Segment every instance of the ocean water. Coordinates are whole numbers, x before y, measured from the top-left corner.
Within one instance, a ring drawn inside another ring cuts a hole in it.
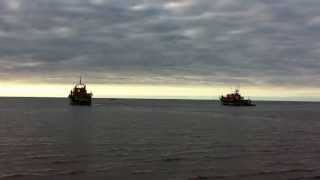
[[[93,179],[174,180],[223,179],[320,179],[320,103],[294,102],[257,102],[257,107],[229,107],[221,106],[215,101],[152,100],[119,100],[95,99],[93,106],[89,107],[70,106],[67,99],[25,98],[0,98],[0,179]]]

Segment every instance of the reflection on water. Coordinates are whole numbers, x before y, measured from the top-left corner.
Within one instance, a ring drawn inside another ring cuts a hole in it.
[[[138,100],[116,100],[110,101],[102,99],[95,100],[95,104],[91,107],[69,106],[68,101],[64,99],[1,98],[0,106],[0,177],[7,179],[33,179],[37,178],[54,179],[86,179],[91,178],[100,179],[201,179],[287,179],[298,178],[311,179],[319,176],[320,129],[319,112],[320,103],[269,102],[258,102],[258,107],[223,107],[212,101]]]

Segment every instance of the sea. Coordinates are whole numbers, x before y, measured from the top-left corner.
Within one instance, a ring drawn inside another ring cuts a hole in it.
[[[312,102],[279,102],[257,101],[255,107],[234,107],[222,106],[215,100],[202,101],[190,100],[156,100],[122,99],[94,99],[93,106],[71,106],[66,98],[0,98],[0,180],[32,180],[36,179],[69,180],[94,179],[121,180],[208,180],[214,179],[239,180],[273,180],[280,179],[291,180],[320,179],[320,103]]]

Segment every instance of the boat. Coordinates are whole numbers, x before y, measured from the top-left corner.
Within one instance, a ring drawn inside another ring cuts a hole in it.
[[[86,84],[82,83],[82,79],[80,76],[79,84],[78,82],[70,92],[69,96],[70,104],[73,105],[89,105],[89,107],[92,103],[92,98],[93,94],[92,93],[88,93],[86,88]]]
[[[222,105],[233,106],[255,106],[255,105],[250,99],[246,99],[242,96],[241,95],[239,90],[237,89],[232,93],[225,95],[227,96],[222,96],[219,98],[220,102]]]

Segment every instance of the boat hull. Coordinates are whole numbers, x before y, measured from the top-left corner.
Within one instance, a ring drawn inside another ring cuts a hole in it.
[[[69,97],[70,101],[70,104],[73,105],[79,105],[88,106],[92,105],[92,100],[91,96],[90,98],[85,98],[73,97]]]
[[[257,105],[253,104],[251,100],[245,100],[233,101],[229,101],[221,99],[220,98],[220,102],[222,105],[229,106],[255,106]]]
[[[227,106],[257,106],[254,104],[240,103],[231,103],[227,102],[229,103],[225,102],[221,102],[222,105]]]

